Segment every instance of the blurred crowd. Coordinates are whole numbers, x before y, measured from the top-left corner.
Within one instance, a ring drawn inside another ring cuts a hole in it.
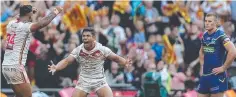
[[[197,1],[169,1],[165,0],[161,1],[143,1],[139,0],[131,1],[104,1],[100,0],[96,1],[90,0],[85,1],[1,1],[1,52],[1,60],[3,60],[5,35],[6,31],[5,27],[10,20],[17,17],[20,4],[30,4],[39,10],[33,17],[33,21],[39,21],[43,16],[47,15],[52,8],[56,6],[63,6],[64,12],[58,16],[46,27],[37,31],[34,35],[31,43],[26,66],[30,80],[32,85],[41,88],[57,88],[73,86],[78,78],[80,69],[76,62],[70,65],[65,69],[56,73],[53,77],[48,71],[48,66],[51,60],[55,63],[68,56],[72,50],[82,43],[81,38],[81,30],[85,27],[95,27],[97,41],[106,46],[119,55],[125,57],[129,57],[133,59],[133,65],[129,68],[125,68],[114,62],[107,60],[104,65],[106,78],[109,85],[120,84],[130,84],[140,91],[142,91],[143,77],[147,72],[155,72],[160,74],[161,84],[168,95],[176,95],[188,97],[196,97],[196,91],[194,90],[197,86],[200,70],[199,55],[199,51],[201,44],[201,38],[204,32],[204,17],[208,12],[215,13],[220,16],[220,24],[218,29],[222,30],[230,37],[232,42],[236,45],[236,34],[235,30],[236,22],[236,1],[215,0]],[[236,66],[236,60],[229,69],[228,74],[230,78],[230,83],[232,88],[236,89],[236,74],[235,70]],[[2,88],[9,87],[3,79],[2,81]]]

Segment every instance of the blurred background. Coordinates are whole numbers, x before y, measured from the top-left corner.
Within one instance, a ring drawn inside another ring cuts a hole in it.
[[[148,94],[153,95],[160,95],[163,97],[197,97],[195,89],[198,84],[200,68],[198,57],[201,44],[201,39],[204,32],[204,17],[207,13],[212,12],[220,16],[220,24],[219,29],[224,31],[230,38],[233,43],[236,44],[236,34],[235,30],[236,22],[236,1],[226,0],[186,1],[169,1],[165,0],[161,1],[144,1],[140,0],[130,1],[104,1],[100,0],[72,1],[68,0],[58,1],[40,1],[22,0],[18,1],[1,1],[1,60],[3,60],[5,50],[4,45],[6,38],[6,26],[10,20],[18,17],[20,4],[30,4],[39,10],[33,17],[33,21],[40,21],[41,18],[49,14],[50,10],[56,6],[63,6],[64,12],[56,17],[48,26],[39,30],[35,33],[30,46],[26,67],[34,92],[33,97],[50,97],[70,97],[79,76],[80,71],[79,66],[76,62],[70,65],[65,69],[58,72],[53,76],[49,73],[47,68],[51,59],[55,64],[69,55],[71,51],[82,43],[80,30],[86,27],[94,27],[96,34],[96,39],[102,44],[108,47],[117,54],[124,57],[128,56],[133,59],[133,64],[131,68],[127,69],[116,63],[106,60],[104,65],[106,78],[113,91],[115,97],[143,97]],[[229,77],[229,90],[225,92],[225,97],[234,97],[236,88],[236,59],[227,72]],[[13,92],[1,73],[1,97],[7,96],[12,97]],[[91,93],[89,97],[96,97],[95,93]],[[152,93],[156,91],[161,91],[156,94]]]

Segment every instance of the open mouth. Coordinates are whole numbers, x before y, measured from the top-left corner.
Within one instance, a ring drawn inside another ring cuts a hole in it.
[[[84,43],[88,43],[88,41],[87,40],[83,40]]]

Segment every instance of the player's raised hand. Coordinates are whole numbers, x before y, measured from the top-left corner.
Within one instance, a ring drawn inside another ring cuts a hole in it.
[[[129,67],[133,64],[132,60],[128,57],[127,57],[125,66],[128,68]]]
[[[226,69],[222,66],[220,67],[215,68],[212,70],[212,74],[213,73],[216,75],[224,72],[225,70]]]
[[[50,63],[51,61],[51,65],[48,65],[48,69],[50,73],[51,71],[53,76],[56,71],[56,66],[51,59]]]

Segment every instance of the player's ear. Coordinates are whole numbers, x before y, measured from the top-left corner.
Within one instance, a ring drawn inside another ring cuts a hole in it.
[[[219,27],[220,27],[221,23],[220,24],[220,20],[217,20],[216,22],[216,26]]]
[[[96,39],[96,35],[94,35],[92,36],[95,41]]]

